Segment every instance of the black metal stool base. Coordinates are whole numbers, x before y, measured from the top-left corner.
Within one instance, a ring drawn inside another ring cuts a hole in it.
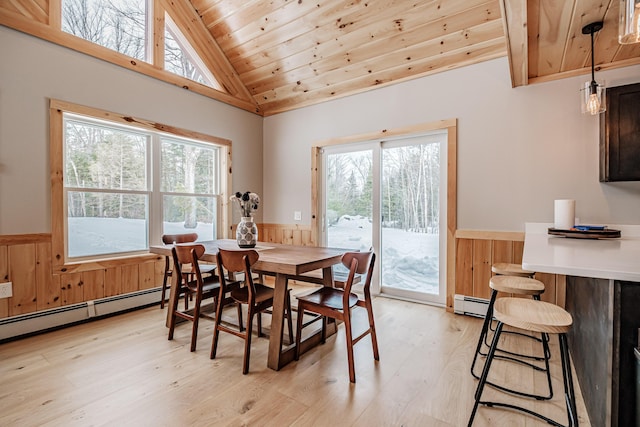
[[[486,384],[492,387],[505,392],[523,397],[532,398],[539,400],[550,400],[553,396],[553,392],[549,367],[550,352],[548,344],[548,334],[541,334],[541,338],[515,331],[501,331],[501,333],[517,334],[537,341],[542,343],[543,351],[544,356],[527,355],[504,350],[497,347],[495,351],[503,354],[494,354],[494,358],[505,360],[522,364],[541,372],[546,372],[548,387],[549,391],[547,395],[538,395],[511,389],[486,380]],[[491,347],[486,341],[488,338],[488,331],[493,330],[495,339],[496,330],[491,329],[491,324],[493,320],[493,307],[498,293],[496,290],[492,290],[490,299],[487,311],[470,370],[473,377],[480,380],[480,378],[474,371],[478,356],[486,356],[489,354],[482,351],[484,345]],[[545,362],[545,367],[540,367],[521,358],[537,360]],[[534,294],[534,299],[539,300],[539,296]]]
[[[534,411],[519,406],[501,402],[483,401],[481,398],[485,385],[490,385],[487,379],[490,368],[493,361],[496,356],[497,346],[503,327],[503,322],[498,322],[495,333],[475,394],[475,403],[468,424],[471,427],[479,405],[484,405],[490,407],[501,407],[511,409],[531,415],[557,427],[567,427],[560,423]],[[568,421],[568,427],[577,427],[578,423],[574,389],[567,343],[565,334],[558,334],[559,338],[564,390]],[[546,341],[543,334],[543,342],[547,342]]]

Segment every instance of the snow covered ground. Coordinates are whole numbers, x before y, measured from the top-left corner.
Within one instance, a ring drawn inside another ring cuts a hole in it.
[[[382,285],[434,294],[438,294],[439,274],[439,238],[437,234],[416,233],[390,228],[382,228],[382,255],[378,254],[378,260],[382,260],[381,269]],[[71,232],[68,240],[70,257],[107,254],[126,251],[137,251],[147,249],[146,224],[144,220],[100,218],[69,218]],[[328,246],[356,250],[368,250],[372,245],[372,225],[369,219],[361,216],[345,216],[329,227]],[[196,232],[201,240],[213,240],[212,224],[199,223],[195,229],[186,229],[183,223],[164,223],[165,234],[172,234]]]
[[[69,218],[69,224],[70,232],[68,237],[69,257],[78,257],[92,255],[101,255],[122,252],[146,250],[148,246],[147,239],[147,226],[145,220],[114,218]],[[199,240],[213,240],[212,224],[198,223],[196,228],[185,228],[184,223],[164,223],[164,234],[198,233]]]
[[[439,234],[416,233],[390,228],[382,228],[382,257],[381,274],[383,286],[387,286],[433,294],[437,294],[439,289]],[[369,219],[361,216],[350,216],[344,215],[335,224],[329,226],[328,235],[328,246],[356,250],[368,250],[372,245],[372,225]]]

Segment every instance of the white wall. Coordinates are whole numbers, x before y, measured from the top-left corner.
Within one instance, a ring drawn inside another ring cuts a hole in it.
[[[46,233],[51,231],[50,216],[49,135],[48,107],[50,98],[62,100],[137,117],[229,139],[233,142],[233,190],[262,192],[262,118],[256,115],[160,81],[4,27],[0,26],[0,234]]]
[[[50,195],[48,133],[48,99],[53,98],[130,115],[233,140],[233,190],[259,192],[263,201],[256,220],[272,223],[293,224],[293,210],[303,211],[303,224],[310,224],[311,145],[325,139],[452,118],[459,119],[458,225],[460,229],[523,230],[524,221],[552,221],[554,198],[576,198],[578,216],[585,222],[640,224],[640,182],[598,183],[598,118],[579,114],[578,89],[587,76],[511,89],[506,58],[475,65],[266,118],[255,115],[128,70],[0,26],[0,221],[0,234],[12,234],[50,232]],[[640,82],[640,65],[596,74],[597,80],[606,79],[608,87]]]
[[[293,210],[302,210],[302,224],[310,224],[311,182],[311,146],[329,138],[353,135],[452,118],[458,118],[458,229],[524,231],[524,222],[553,222],[553,199],[576,198],[576,214],[583,223],[640,224],[640,182],[599,183],[599,118],[581,115],[578,92],[586,76],[512,89],[510,82],[507,57],[446,72],[266,118],[264,124],[264,222],[293,224]],[[606,79],[607,87],[640,82],[640,65],[596,74],[596,80]]]

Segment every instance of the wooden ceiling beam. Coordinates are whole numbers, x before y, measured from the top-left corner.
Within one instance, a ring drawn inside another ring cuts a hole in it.
[[[586,25],[598,21],[604,21],[605,15],[609,7],[612,0],[574,0],[575,4],[574,10],[565,46],[563,59],[560,70],[561,72],[583,68],[586,64],[590,63],[591,41],[590,36],[582,34],[582,28]]]
[[[508,57],[509,61],[512,87],[524,86],[528,84],[528,42],[527,19],[527,0],[500,0],[500,5],[502,12],[503,26],[506,39]]]

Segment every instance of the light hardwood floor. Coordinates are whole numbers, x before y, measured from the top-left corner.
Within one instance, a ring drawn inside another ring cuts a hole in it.
[[[189,353],[190,325],[178,325],[174,341],[168,341],[164,310],[156,306],[0,345],[0,426],[191,426],[244,425],[251,426],[465,426],[471,409],[476,382],[468,372],[481,324],[479,319],[447,313],[444,309],[384,298],[376,298],[374,304],[381,358],[377,364],[373,359],[369,338],[357,343],[355,352],[357,384],[349,384],[343,327],[323,345],[317,347],[278,372],[266,368],[268,339],[256,337],[253,341],[250,373],[242,376],[243,341],[228,334],[221,334],[217,360],[208,359],[213,324],[205,318],[201,321],[197,352]],[[528,401],[487,389],[485,396],[526,404],[566,424],[559,363],[557,337],[552,337],[554,397],[550,402]],[[492,378],[507,384],[544,390],[545,380],[542,375],[510,363],[499,362]],[[548,424],[516,412],[480,407],[474,426],[541,426]],[[578,409],[581,426],[589,426],[578,388]],[[530,340],[512,339],[510,346],[530,350]]]

